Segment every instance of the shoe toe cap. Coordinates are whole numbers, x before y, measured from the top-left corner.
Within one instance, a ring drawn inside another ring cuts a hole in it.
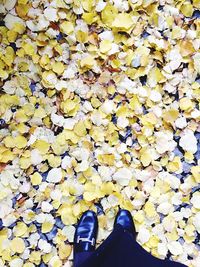
[[[94,237],[96,239],[97,232],[98,228],[98,224],[97,217],[95,213],[95,212],[89,210],[89,211],[84,212],[84,213],[81,217],[76,228],[75,237],[75,243],[78,237],[78,236],[86,238],[92,238]]]
[[[136,232],[135,227],[131,213],[127,210],[122,209],[122,210],[119,211],[116,217],[114,225],[116,226],[118,224],[120,225],[131,232],[135,234]]]

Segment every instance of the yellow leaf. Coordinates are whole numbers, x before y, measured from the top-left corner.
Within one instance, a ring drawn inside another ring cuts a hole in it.
[[[188,2],[185,3],[181,6],[180,11],[187,17],[191,17],[193,13],[193,5]]]
[[[129,103],[130,108],[133,110],[137,110],[141,107],[141,103],[139,102],[138,97],[134,95],[130,100]]]
[[[81,0],[81,4],[84,9],[85,10],[89,12],[91,12],[93,9],[95,4],[94,0]]]
[[[151,69],[148,76],[150,80],[156,81],[156,83],[158,83],[162,81],[164,77],[159,68],[157,67],[153,67],[155,68]]]
[[[27,143],[27,141],[25,137],[23,136],[17,136],[17,138],[16,136],[14,140],[15,140],[16,147],[18,148],[22,148],[26,147]]]
[[[120,106],[116,112],[117,117],[127,117],[129,114],[129,110],[127,106],[122,106],[124,105]]]
[[[115,18],[115,19],[112,24],[112,28],[113,27],[120,29],[127,30],[131,27],[132,27],[134,23],[133,22],[131,15],[127,13],[121,13],[123,14],[118,14]]]
[[[36,118],[40,118],[41,119],[47,116],[45,109],[41,107],[37,107],[39,108],[35,109],[34,116]]]
[[[178,118],[179,114],[178,110],[172,109],[168,111],[165,111],[163,114],[163,119],[168,123],[169,123],[173,124],[177,118]]]
[[[18,0],[18,4],[20,4],[24,5],[28,3],[28,0]]]
[[[153,203],[149,201],[148,200],[145,204],[144,209],[145,212],[148,217],[155,217],[157,213],[156,211]]]
[[[86,23],[90,25],[95,22],[97,21],[98,17],[97,13],[96,12],[92,12],[88,13],[84,12],[86,13],[83,13],[82,18]]]
[[[35,148],[39,150],[41,154],[47,154],[48,151],[50,146],[46,141],[42,140],[35,140],[37,141],[33,144],[33,148]]]
[[[146,244],[148,246],[150,247],[148,248],[157,248],[157,246],[159,242],[159,237],[155,236],[151,236],[149,240]]]
[[[18,23],[15,23],[13,28],[12,29],[13,31],[19,33],[19,34],[23,34],[26,29],[26,28],[23,24],[16,22]]]
[[[86,201],[90,201],[88,202],[95,200],[96,198],[96,193],[94,192],[85,192],[83,193],[83,197]]]
[[[22,46],[25,51],[26,54],[30,56],[33,56],[35,54],[35,50],[32,44],[26,43]]]
[[[195,51],[195,50],[192,43],[189,41],[184,40],[184,42],[183,40],[180,44],[180,52],[183,57],[188,56],[194,53]]]
[[[65,33],[65,34],[69,34],[73,32],[74,30],[74,26],[72,22],[66,21],[62,23],[61,23],[60,27],[61,31]]]
[[[27,122],[29,118],[28,117],[25,113],[26,112],[22,109],[18,109],[15,115],[15,118],[18,123],[23,122]]]
[[[45,88],[54,88],[57,81],[57,79],[56,74],[52,71],[44,71],[42,74],[42,84],[43,84]]]
[[[41,251],[32,251],[29,257],[29,261],[35,263],[33,264],[39,265],[41,260]]]
[[[47,158],[49,165],[53,168],[59,167],[61,163],[61,157],[59,156],[54,156],[53,154],[49,154]]]
[[[34,267],[35,265],[33,263],[27,262],[22,266],[25,267]]]
[[[94,108],[97,108],[102,105],[101,101],[97,98],[92,97],[91,99],[91,103]]]
[[[111,182],[106,182],[108,183],[103,183],[101,186],[101,190],[104,194],[105,195],[103,196],[108,195],[112,194],[115,188],[115,185]]]
[[[182,97],[184,98],[181,98],[179,103],[180,107],[181,110],[186,111],[190,111],[194,106],[193,102],[187,97]]]
[[[143,223],[145,218],[144,217],[144,211],[142,210],[137,211],[134,215],[134,220],[135,220],[140,224],[142,224]]]
[[[64,72],[65,68],[64,64],[61,62],[55,62],[54,64],[53,62],[52,70],[59,75],[60,75]]]
[[[144,167],[146,167],[151,163],[151,159],[152,160],[150,151],[147,150],[149,149],[143,148],[140,150],[140,159]]]
[[[42,230],[41,228],[42,233],[47,233],[51,231],[53,227],[53,224],[49,222],[44,222],[42,225]]]
[[[70,140],[74,143],[77,143],[79,141],[80,137],[76,135],[73,131],[67,130],[65,130],[65,136],[66,140]]]
[[[22,169],[26,169],[30,167],[31,163],[31,162],[30,158],[21,157],[19,161],[19,164]]]
[[[111,26],[112,23],[118,13],[118,9],[109,3],[108,2],[106,6],[101,13],[102,21],[102,22],[108,26]]]
[[[85,136],[87,133],[86,128],[83,121],[78,121],[80,122],[76,123],[73,130],[74,130],[75,134],[81,137]]]
[[[77,222],[77,218],[71,213],[72,214],[68,214],[64,212],[62,212],[61,217],[62,222],[66,225],[76,224],[75,223]]]
[[[199,8],[200,8],[200,1],[198,0],[193,0],[193,3],[194,7]]]
[[[4,143],[6,147],[10,148],[14,148],[15,147],[15,143],[14,142],[13,137],[9,136],[6,136],[4,140]]]
[[[27,143],[27,141],[25,137],[18,135],[20,136],[15,137],[7,136],[4,140],[5,146],[8,147],[12,148],[16,147],[18,148],[22,148],[26,147]]]
[[[11,241],[11,242],[10,246],[12,251],[16,253],[22,253],[25,249],[25,244],[22,238],[17,238],[19,237],[15,238]]]
[[[37,185],[41,184],[42,180],[42,176],[37,172],[34,173],[34,174],[30,176],[31,181],[32,185]]]
[[[100,52],[102,53],[106,53],[112,48],[112,44],[110,40],[103,40],[102,42],[101,40],[100,47]]]
[[[106,164],[110,166],[113,166],[115,161],[115,157],[114,154],[99,154],[97,157],[98,161],[102,164]]]
[[[94,126],[89,132],[90,136],[96,141],[94,142],[103,142],[104,140],[104,131],[98,127],[96,127]]]
[[[18,16],[24,19],[25,19],[28,12],[30,8],[30,4],[26,5],[27,4],[19,4],[15,6],[15,9]]]
[[[61,260],[65,260],[70,256],[72,249],[72,248],[69,244],[61,243],[59,246],[59,256]]]
[[[199,183],[200,183],[200,166],[192,166],[191,170],[192,174],[195,179],[196,182]]]
[[[7,150],[4,152],[3,152],[0,158],[0,162],[2,163],[6,163],[13,160],[15,157],[15,156],[11,151]]]
[[[168,166],[167,167],[168,171],[173,172],[175,172],[181,169],[181,161],[179,157],[174,157],[173,161],[169,162]]]
[[[90,55],[86,56],[88,57],[83,58],[80,62],[80,66],[83,67],[91,68],[95,65],[95,61],[93,57]]]
[[[81,43],[85,43],[88,42],[88,32],[83,32],[85,31],[78,30],[76,33],[76,37],[77,41]]]
[[[18,237],[22,236],[27,232],[28,228],[26,224],[22,222],[18,222],[16,226],[14,227],[13,232],[16,237]]]

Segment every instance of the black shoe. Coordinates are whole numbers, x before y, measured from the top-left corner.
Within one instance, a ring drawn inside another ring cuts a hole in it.
[[[83,252],[91,252],[95,250],[96,241],[98,229],[98,223],[97,216],[95,213],[95,212],[89,210],[89,211],[84,212],[78,223],[74,237],[74,258],[76,255],[76,253]]]
[[[135,227],[131,213],[127,210],[123,209],[120,209],[117,214],[116,219],[115,217],[114,228],[116,225],[120,225],[121,226],[128,231],[134,236],[135,239],[137,235]]]

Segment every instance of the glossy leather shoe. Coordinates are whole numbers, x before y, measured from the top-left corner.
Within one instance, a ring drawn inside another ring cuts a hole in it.
[[[85,252],[91,252],[95,250],[96,241],[98,229],[98,223],[97,216],[95,213],[95,212],[89,210],[89,211],[84,212],[79,221],[77,226],[74,238],[74,255],[75,257],[76,253]]]
[[[131,233],[134,237],[135,239],[137,235],[137,234],[131,213],[127,210],[123,209],[120,209],[117,214],[116,219],[115,217],[114,227],[119,224],[120,225],[125,229]]]

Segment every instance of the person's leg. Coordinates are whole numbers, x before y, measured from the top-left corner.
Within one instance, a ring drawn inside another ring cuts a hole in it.
[[[103,243],[97,249],[92,256],[85,260],[85,262],[79,267],[184,267],[186,266],[178,262],[174,262],[167,260],[162,260],[153,256],[140,246],[136,241],[131,233],[124,229],[118,225],[114,229],[113,231]]]
[[[74,267],[78,267],[82,265],[87,259],[88,258],[92,256],[93,254],[93,252],[78,252],[77,254],[76,252],[76,257],[74,259],[73,265]]]
[[[75,243],[74,266],[77,267],[146,267],[184,267],[185,265],[167,260],[162,260],[153,256],[149,253],[136,242],[136,233],[131,215],[128,211],[124,210],[120,210],[117,215],[114,225],[114,229],[105,241],[94,251],[96,239],[97,229],[97,219],[94,213],[89,211],[84,214],[81,219],[77,228],[75,235]]]
[[[86,259],[92,255],[95,249],[97,233],[98,229],[98,223],[96,214],[92,211],[85,211],[81,217],[77,226],[74,238],[74,262],[73,266],[75,267],[79,267]]]
[[[93,254],[89,257],[79,266],[77,267],[99,267],[104,266],[104,264],[106,260],[106,258],[112,257],[115,252],[115,246],[117,246],[117,243],[121,236],[123,232],[123,228],[121,227],[116,227],[101,245],[95,250]]]

